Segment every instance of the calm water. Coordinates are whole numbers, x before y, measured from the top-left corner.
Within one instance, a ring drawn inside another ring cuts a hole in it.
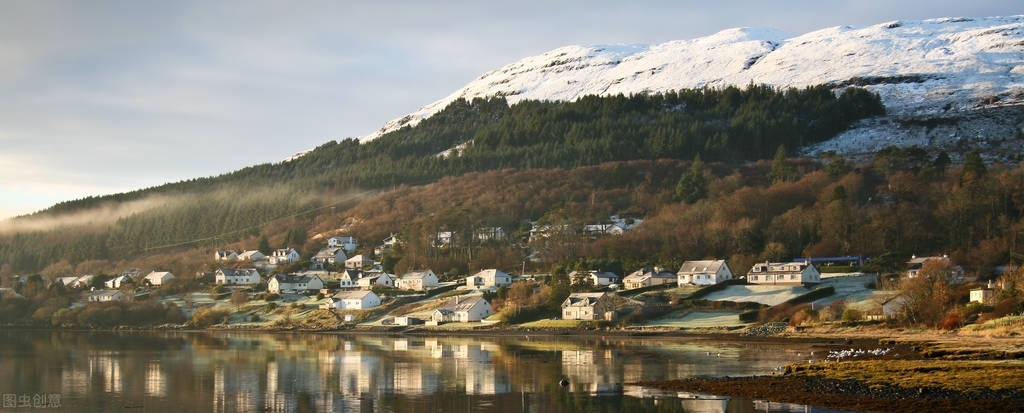
[[[0,392],[4,396],[1,411],[148,412],[295,412],[318,411],[370,412],[756,412],[827,411],[804,406],[738,398],[729,399],[654,390],[629,383],[695,376],[771,374],[777,366],[805,358],[813,350],[809,344],[722,343],[704,340],[597,337],[444,337],[349,335],[298,333],[145,333],[0,331]],[[568,385],[559,384],[566,377]]]

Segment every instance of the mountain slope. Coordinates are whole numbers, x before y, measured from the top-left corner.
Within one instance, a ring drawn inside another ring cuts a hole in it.
[[[918,21],[896,21],[858,28],[843,26],[824,29],[793,37],[772,29],[733,28],[705,37],[646,46],[569,46],[526,58],[483,75],[461,89],[410,114],[389,122],[368,139],[428,118],[458,98],[504,96],[511,105],[522,100],[573,100],[586,95],[631,94],[706,87],[744,86],[753,83],[786,88],[825,84],[839,87],[856,83],[879,93],[893,117],[945,116],[985,107],[1015,105],[1024,102],[1024,15],[1020,16],[981,18],[949,18]],[[1020,122],[1015,116],[1008,130]]]

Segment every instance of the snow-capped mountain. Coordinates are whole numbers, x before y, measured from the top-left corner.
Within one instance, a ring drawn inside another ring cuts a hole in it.
[[[586,95],[634,94],[692,88],[766,84],[783,88],[827,84],[840,88],[854,83],[880,93],[891,115],[886,120],[869,121],[854,130],[808,151],[869,152],[888,145],[956,143],[990,133],[991,128],[1020,136],[1024,114],[1024,49],[1024,15],[1010,17],[970,18],[948,18],[919,21],[895,21],[864,27],[837,26],[793,37],[774,29],[737,28],[695,39],[666,42],[658,45],[568,46],[522,60],[484,74],[461,89],[410,114],[387,123],[369,139],[429,117],[457,98],[504,96],[511,105],[520,100],[573,100]],[[952,122],[937,122],[947,128],[906,128],[920,117],[965,117],[985,118],[984,122],[974,126]],[[1013,108],[1010,116],[992,108]]]

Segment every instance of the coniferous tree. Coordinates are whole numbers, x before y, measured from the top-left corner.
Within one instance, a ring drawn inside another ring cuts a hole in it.
[[[676,187],[675,192],[676,198],[687,203],[693,203],[707,196],[708,188],[708,183],[705,174],[704,165],[698,154],[694,159],[688,171],[682,175]]]

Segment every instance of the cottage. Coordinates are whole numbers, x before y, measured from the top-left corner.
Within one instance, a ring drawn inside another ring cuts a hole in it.
[[[357,282],[358,286],[363,289],[371,289],[377,287],[394,287],[394,276],[381,271],[373,271],[364,274]]]
[[[217,261],[234,261],[239,259],[238,253],[232,250],[216,250],[213,258]]]
[[[372,259],[364,255],[360,254],[344,260],[345,267],[351,269],[364,269],[372,267],[374,263]]]
[[[295,250],[291,248],[285,248],[281,249],[278,249],[273,252],[269,258],[268,262],[272,265],[288,265],[297,262],[300,258],[300,254]]]
[[[316,291],[324,288],[322,279],[318,276],[314,275],[281,274],[277,274],[272,277],[268,283],[268,291],[272,293],[299,293],[311,290]]]
[[[130,277],[126,275],[120,275],[104,282],[104,287],[108,289],[119,289],[122,285],[127,284],[131,284],[135,281]]]
[[[512,276],[502,271],[494,269],[486,269],[480,271],[473,275],[466,278],[466,286],[468,289],[481,290],[495,290],[502,286],[510,286],[512,282]]]
[[[343,247],[328,247],[323,249],[322,249],[315,255],[311,259],[311,263],[312,267],[322,269],[329,265],[337,263],[343,263],[348,259]]]
[[[336,279],[339,284],[339,288],[344,289],[349,289],[358,287],[358,281],[362,275],[361,270],[347,269],[337,273],[337,279]]]
[[[432,321],[437,323],[450,322],[473,322],[480,321],[494,313],[489,302],[479,295],[471,296],[457,296],[453,299],[449,300],[444,307],[434,311],[432,315]]]
[[[95,275],[84,275],[80,276],[59,277],[56,281],[68,288],[86,288],[91,287]]]
[[[347,253],[351,253],[356,250],[358,246],[357,242],[355,238],[351,236],[336,236],[328,238],[327,243],[328,247],[340,247]]]
[[[916,278],[924,266],[930,262],[935,262],[943,264],[944,268],[944,276],[952,283],[960,283],[964,281],[965,273],[962,267],[952,264],[948,256],[941,256],[922,257],[912,256],[911,260],[907,261],[907,269],[904,274],[908,278]]]
[[[405,274],[401,277],[395,280],[395,286],[400,289],[419,291],[425,291],[438,286],[439,280],[436,274],[431,270],[426,270],[412,271]]]
[[[87,302],[108,302],[123,301],[125,297],[123,293],[117,290],[102,290],[98,291],[94,291],[89,294],[87,298]]]
[[[610,272],[605,272],[594,270],[587,271],[573,271],[568,274],[570,280],[574,283],[578,282],[580,280],[587,279],[593,286],[607,286],[618,283],[620,278],[618,275]]]
[[[168,272],[162,272],[154,271],[149,274],[145,276],[142,282],[143,284],[147,284],[153,286],[159,286],[176,277],[172,273]]]
[[[263,261],[267,259],[267,256],[261,252],[257,250],[248,250],[238,254],[238,260],[244,261],[255,262]]]
[[[259,284],[261,280],[260,274],[258,272],[255,268],[250,268],[248,269],[218,269],[214,275],[215,283],[219,285],[250,285]]]
[[[792,285],[815,284],[820,282],[820,272],[812,263],[805,261],[799,262],[785,262],[775,263],[767,262],[754,264],[747,276],[747,282],[753,284],[780,285]]]
[[[685,261],[677,273],[677,282],[679,286],[690,284],[695,285],[713,285],[733,278],[733,273],[725,261],[726,260],[698,260],[694,261]]]
[[[976,288],[970,290],[970,302],[976,302],[984,304],[992,304],[994,300],[995,296],[995,291],[993,283],[990,280],[987,285],[988,286]]]
[[[597,320],[614,318],[614,303],[609,293],[602,292],[598,293],[571,293],[561,305],[562,311],[562,319],[569,320]]]
[[[672,284],[677,284],[677,274],[660,267],[644,267],[630,274],[623,279],[624,289],[634,289],[659,285]]]
[[[372,308],[381,305],[381,298],[372,291],[346,291],[338,292],[327,301],[321,308],[329,309],[348,310],[360,310]]]
[[[400,241],[396,234],[392,233],[392,234],[384,239],[381,244],[374,249],[374,254],[379,257],[384,255],[397,245]]]

